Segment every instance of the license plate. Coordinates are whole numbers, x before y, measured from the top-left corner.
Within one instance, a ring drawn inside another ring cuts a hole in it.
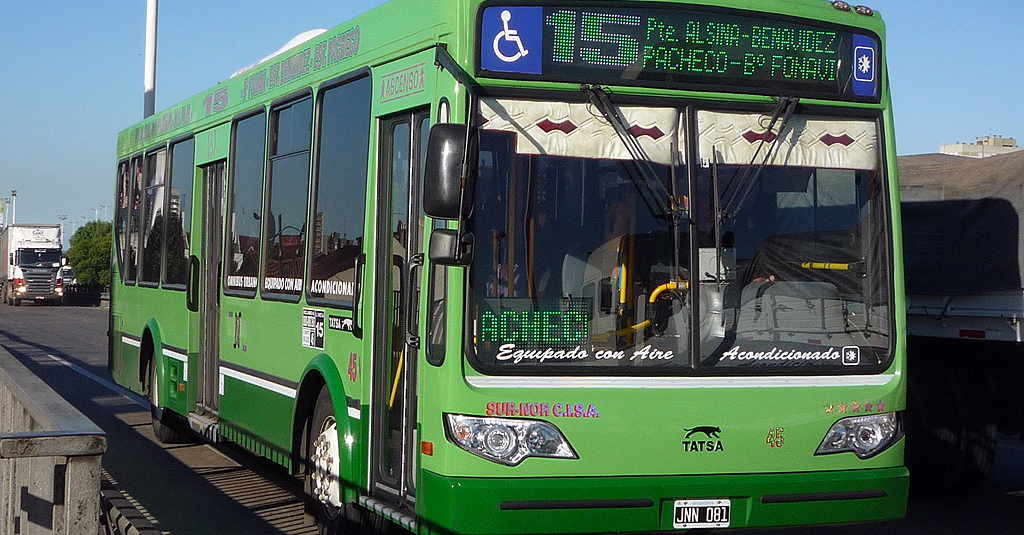
[[[677,529],[710,528],[726,528],[730,526],[731,512],[731,501],[727,499],[713,499],[711,500],[676,500],[674,506],[673,527]]]

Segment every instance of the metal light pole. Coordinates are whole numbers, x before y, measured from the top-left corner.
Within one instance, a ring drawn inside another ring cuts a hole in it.
[[[12,204],[11,217],[11,225],[16,224],[16,206],[17,190],[12,190],[11,195],[12,193],[12,199],[11,206]]]
[[[66,215],[61,214],[57,216],[61,223],[61,235],[62,247],[63,249],[64,235],[65,237],[64,230],[64,225],[66,218],[67,220],[67,215]]]
[[[156,66],[157,32],[157,22],[158,0],[147,0],[146,46],[145,55],[145,63],[144,86],[145,90],[144,99],[144,119],[153,115],[155,111],[155,88]]]

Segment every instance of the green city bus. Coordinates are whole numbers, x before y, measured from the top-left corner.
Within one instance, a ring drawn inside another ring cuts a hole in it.
[[[864,522],[904,517],[908,490],[902,419],[906,396],[903,286],[893,121],[884,56],[885,28],[878,13],[838,1],[392,0],[126,129],[119,134],[109,368],[117,382],[151,399],[154,431],[165,442],[197,435],[231,441],[305,478],[310,512],[324,533],[341,532],[352,519],[419,532],[469,534],[642,532]]]

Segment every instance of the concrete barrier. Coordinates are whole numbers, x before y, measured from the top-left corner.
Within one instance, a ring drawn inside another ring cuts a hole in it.
[[[105,433],[55,392],[8,352],[0,347],[0,507],[0,534],[34,535],[39,534],[95,535],[99,532],[101,457],[108,447]]]

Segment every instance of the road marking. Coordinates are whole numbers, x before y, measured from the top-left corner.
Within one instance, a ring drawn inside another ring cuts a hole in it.
[[[126,398],[145,409],[150,409],[150,403],[146,400],[130,391],[92,373],[66,360],[48,353],[48,357],[57,362],[88,378],[111,391]]]

